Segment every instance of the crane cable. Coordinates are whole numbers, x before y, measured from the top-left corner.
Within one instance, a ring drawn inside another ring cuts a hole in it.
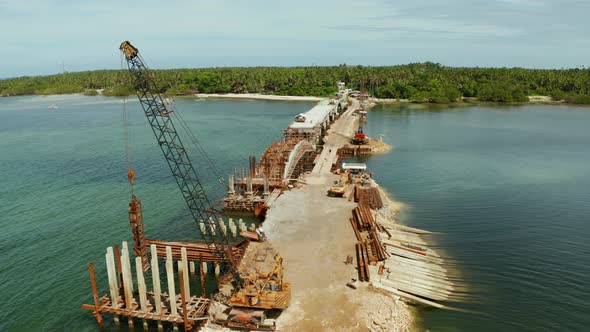
[[[169,114],[175,118],[189,139],[189,141],[205,161],[212,172],[225,191],[225,180],[207,153],[205,149],[190,129],[187,122],[175,108],[173,104],[168,101],[168,97],[167,99],[161,101],[166,104],[164,105],[167,111],[173,111]],[[131,191],[133,194],[133,186],[135,173],[131,162],[128,133],[128,116],[126,106],[127,99],[123,101],[124,107],[125,142],[126,146],[126,154],[128,166],[128,177],[131,187]],[[156,84],[156,79],[152,72],[147,72],[153,82]],[[124,57],[121,52],[121,69],[124,69]],[[145,63],[141,55],[137,54],[141,61]]]
[[[176,112],[176,116],[181,124],[186,133],[193,144],[198,150],[205,160],[211,170],[217,178],[218,182],[219,182],[223,185],[225,181],[224,178],[216,167],[212,160],[207,154],[205,149],[190,129],[187,122],[180,113]]]
[[[123,106],[124,120],[124,129],[125,151],[126,159],[128,168],[128,172],[127,174],[130,185],[130,191],[133,196],[133,188],[135,176],[135,172],[133,168],[131,156],[131,152],[129,140],[129,129],[127,105],[127,99],[126,97],[122,99]]]
[[[224,191],[226,184],[224,178],[207,153],[205,149],[190,129],[187,122],[180,113],[175,107],[173,103],[167,102],[168,98],[164,99],[166,100],[161,100],[167,105],[163,105],[167,108],[167,111],[172,111],[171,114],[177,121],[189,139],[189,141],[205,161],[208,167],[212,172],[217,179],[217,181],[221,186]],[[149,71],[148,74],[152,81],[156,84],[157,82],[154,75],[152,71]],[[145,62],[141,54],[137,54],[139,58],[144,64]]]
[[[130,147],[129,138],[129,123],[127,105],[127,97],[122,97],[121,102],[123,105],[124,131],[125,151],[125,155],[127,163],[128,170],[127,174],[128,180],[130,184],[130,192],[133,197],[133,188],[135,176],[135,172],[132,165],[131,151]],[[124,64],[123,55],[121,52],[121,70],[124,70]]]
[[[218,169],[215,165],[212,160],[208,155],[205,149],[190,129],[188,123],[182,115],[174,106],[171,102],[167,102],[167,108],[170,108],[173,112],[170,114],[176,119],[176,123],[177,122],[188,137],[189,141],[205,161],[208,167],[212,172],[219,182],[225,191],[225,180]]]

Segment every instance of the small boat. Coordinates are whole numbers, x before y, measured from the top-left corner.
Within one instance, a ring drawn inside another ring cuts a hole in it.
[[[59,107],[55,104],[51,104],[53,105],[49,105],[48,108],[49,109],[58,109]]]

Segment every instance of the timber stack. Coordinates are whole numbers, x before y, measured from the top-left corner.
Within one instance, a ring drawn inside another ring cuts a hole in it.
[[[465,301],[468,297],[453,269],[453,264],[438,255],[421,237],[433,233],[399,225],[392,220],[387,210],[389,201],[383,198],[381,193],[375,182],[364,181],[370,185],[360,185],[358,179],[352,188],[350,196],[359,204],[352,211],[350,223],[358,242],[355,247],[356,251],[358,277],[360,281],[369,282],[373,287],[385,290],[409,302],[429,306],[446,309],[454,309],[448,305],[440,302],[456,302]],[[357,177],[364,176],[360,173]]]

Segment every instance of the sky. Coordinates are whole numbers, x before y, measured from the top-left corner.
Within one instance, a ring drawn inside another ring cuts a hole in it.
[[[122,40],[132,41],[151,68],[173,68],[231,66],[287,66],[336,65],[344,63],[351,65],[393,65],[429,61],[451,66],[562,68],[588,66],[590,62],[590,0],[356,0],[274,1],[252,0],[170,1],[60,0],[0,0],[0,78],[28,75],[44,75],[70,71],[123,68],[118,46]]]

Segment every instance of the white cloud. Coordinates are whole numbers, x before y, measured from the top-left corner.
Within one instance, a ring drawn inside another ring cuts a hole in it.
[[[155,67],[173,67],[223,64],[228,65],[303,64],[316,62],[337,64],[346,59],[365,64],[411,62],[425,59],[451,64],[508,65],[524,65],[515,54],[527,54],[546,66],[578,65],[588,60],[590,46],[575,42],[585,39],[590,26],[585,14],[590,11],[590,5],[587,1],[563,0],[558,3],[529,0],[417,0],[410,2],[378,0],[357,1],[345,0],[281,2],[256,0],[246,1],[174,1],[139,0],[127,1],[104,0],[100,1],[14,1],[0,0],[0,31],[6,32],[0,52],[0,77],[27,74],[54,72],[61,67],[62,60],[73,70],[119,67],[118,43],[124,39],[134,42]],[[510,57],[506,52],[515,53],[514,62]],[[544,52],[540,53],[536,49],[542,44]]]

